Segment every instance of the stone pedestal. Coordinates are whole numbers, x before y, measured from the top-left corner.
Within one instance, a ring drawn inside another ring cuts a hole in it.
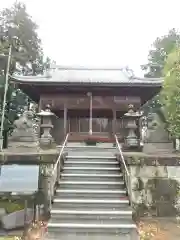
[[[43,194],[43,198],[44,212],[45,214],[49,215],[50,201],[51,197],[50,196],[50,193],[52,197],[52,193],[50,187],[51,175],[53,167],[54,166],[50,164],[42,165],[41,163],[40,170],[40,188]]]
[[[38,116],[40,116],[42,121],[41,127],[41,131],[43,132],[41,136],[40,137],[40,146],[43,148],[48,148],[46,149],[52,148],[54,144],[54,140],[50,132],[53,127],[52,122],[52,118],[54,115],[55,114],[51,112],[50,107],[51,106],[47,105],[45,110],[42,110],[39,114],[38,112]]]
[[[39,145],[37,133],[35,129],[35,124],[33,120],[33,112],[29,111],[25,111],[21,117],[17,120],[16,119],[14,123],[15,127],[10,137],[9,138],[8,148],[10,151],[21,152],[27,152],[32,151],[30,152],[38,151],[39,149]]]

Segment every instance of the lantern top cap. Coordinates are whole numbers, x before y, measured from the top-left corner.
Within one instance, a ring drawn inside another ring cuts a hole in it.
[[[51,116],[56,115],[52,112],[51,111],[49,103],[48,106],[47,104],[45,110],[41,110],[41,112],[36,115],[41,116],[43,116],[41,117],[46,116]]]
[[[134,105],[133,104],[129,104],[128,107],[128,112],[124,114],[125,116],[130,117],[138,117],[142,116],[143,113],[141,112],[135,112],[134,109]]]

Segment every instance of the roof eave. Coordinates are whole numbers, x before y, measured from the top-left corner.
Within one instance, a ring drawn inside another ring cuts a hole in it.
[[[99,86],[110,87],[108,86],[115,87],[119,87],[123,86],[132,87],[134,86],[139,87],[161,87],[163,81],[161,80],[157,80],[153,79],[152,81],[148,79],[147,79],[143,81],[139,79],[134,79],[128,82],[110,82],[112,81],[106,82],[90,82],[92,81],[86,82],[81,81],[79,82],[67,82],[53,81],[52,78],[42,77],[30,77],[32,78],[26,77],[16,77],[12,76],[11,79],[14,83],[26,85],[42,85],[47,86],[51,85],[58,86],[84,86],[82,87],[89,86]]]

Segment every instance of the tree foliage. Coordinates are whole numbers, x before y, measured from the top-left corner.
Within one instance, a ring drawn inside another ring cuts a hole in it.
[[[164,75],[165,77],[164,82],[163,89],[161,93],[161,100],[164,107],[165,114],[166,116],[166,120],[168,124],[168,129],[172,136],[179,138],[180,138],[180,49],[177,45],[174,49],[168,56],[164,69]]]
[[[149,52],[148,59],[148,63],[144,65],[141,66],[142,70],[146,71],[146,72],[143,77],[152,78],[156,78],[163,77],[163,71],[168,55],[172,52],[175,47],[176,46],[180,44],[180,34],[177,30],[173,28],[168,33],[168,34],[157,38],[154,42],[152,46],[152,48]],[[159,112],[162,105],[158,94],[157,96],[147,102],[143,109],[147,112],[151,111],[158,112]]]
[[[38,26],[32,19],[30,15],[27,12],[26,7],[23,3],[15,2],[15,4],[10,8],[3,9],[0,13],[1,40],[0,49],[0,53],[8,54],[9,48],[9,44],[13,44],[11,66],[10,72],[18,71],[18,67],[25,75],[30,74],[36,75],[37,74],[42,73],[44,64],[43,59],[43,53],[41,45],[41,41],[37,33]],[[19,41],[14,41],[15,37]]]
[[[43,51],[41,45],[41,41],[37,33],[38,27],[31,17],[27,12],[25,4],[19,2],[15,2],[12,7],[4,9],[0,13],[0,105],[2,111],[2,106],[4,94],[5,77],[7,69],[7,60],[10,46],[12,46],[12,51],[10,67],[9,72],[10,74],[17,73],[25,75],[35,75],[43,73],[45,69],[49,68],[50,61],[49,57],[44,61]],[[27,96],[22,92],[13,85],[15,84],[9,84],[6,106],[5,119],[4,126],[7,131],[12,127],[12,124],[19,114],[21,114],[24,109],[24,107],[28,105],[29,101]]]
[[[147,72],[145,75],[145,77],[151,78],[162,77],[163,75],[163,71],[166,60],[169,54],[170,53],[171,53],[175,46],[179,44],[180,42],[180,33],[174,28],[170,30],[167,35],[164,35],[160,37],[156,38],[152,46],[152,48],[149,52],[148,59],[148,63],[144,65],[142,65],[142,70],[146,70]]]

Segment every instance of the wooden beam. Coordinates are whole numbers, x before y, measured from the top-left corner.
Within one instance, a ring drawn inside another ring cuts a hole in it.
[[[75,109],[73,110],[82,109],[89,109],[90,107],[90,97],[88,97],[86,93],[86,95],[76,94],[77,95],[66,94],[68,95],[63,94],[59,95],[59,94],[47,94],[41,96],[41,104],[45,106],[45,105],[50,104],[54,110],[64,110],[64,103],[68,109]],[[141,103],[140,105],[141,100],[140,97],[130,96],[93,96],[92,99],[92,106],[93,110],[108,110],[114,109],[123,111],[127,111],[128,107],[128,104],[133,103],[136,109],[140,108]]]

